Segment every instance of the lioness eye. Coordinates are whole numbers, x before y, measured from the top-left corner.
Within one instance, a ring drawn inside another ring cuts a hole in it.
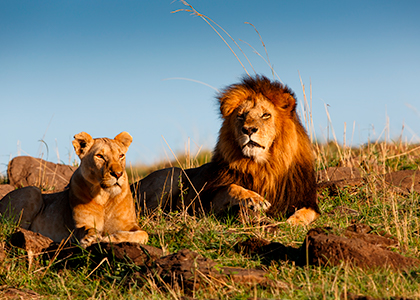
[[[271,116],[272,115],[268,113],[264,113],[262,116],[262,120],[263,118],[265,120],[270,118]]]

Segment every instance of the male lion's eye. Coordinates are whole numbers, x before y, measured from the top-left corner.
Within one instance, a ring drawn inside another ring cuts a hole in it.
[[[95,156],[98,158],[103,160],[104,158],[105,157],[101,154],[96,154]]]
[[[122,159],[126,156],[124,154],[120,154],[119,157],[121,159]]]
[[[244,120],[244,115],[242,114],[238,114],[237,119],[240,120]]]
[[[264,113],[262,116],[262,119],[266,120],[270,118],[271,116],[272,115],[268,113]]]

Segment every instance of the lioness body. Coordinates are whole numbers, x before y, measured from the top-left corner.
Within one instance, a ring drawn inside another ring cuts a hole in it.
[[[62,192],[51,194],[42,194],[38,188],[28,187],[16,190],[6,195],[0,202],[0,212],[19,221],[21,227],[37,232],[49,237],[57,243],[73,234],[72,238],[78,241],[85,247],[95,242],[106,241],[115,242],[129,242],[146,243],[148,238],[147,232],[141,230],[137,223],[134,202],[129,187],[127,175],[125,171],[125,154],[132,140],[131,136],[124,131],[113,140],[105,138],[95,139],[83,132],[75,136],[73,143],[76,152],[81,159],[81,164],[72,176],[68,189]]]
[[[273,82],[262,76],[246,77],[240,83],[229,86],[219,94],[220,109],[223,122],[211,162],[195,169],[183,170],[172,168],[156,171],[140,181],[133,189],[144,209],[154,209],[159,206],[199,209],[220,213],[233,206],[238,205],[266,211],[271,215],[289,215],[288,221],[293,224],[309,224],[319,216],[319,209],[317,203],[314,161],[310,141],[296,114],[296,101],[292,91],[278,82]]]

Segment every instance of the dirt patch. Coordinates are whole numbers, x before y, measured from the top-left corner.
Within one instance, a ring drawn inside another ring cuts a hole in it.
[[[361,179],[362,177],[361,169],[349,167],[330,167],[324,170],[318,171],[317,176],[317,182],[336,181],[345,181],[350,180]]]
[[[34,300],[37,299],[42,299],[43,297],[37,293],[31,290],[27,289],[20,289],[7,286],[3,286],[1,287],[0,288],[0,299],[30,299]]]
[[[331,195],[336,195],[339,189],[345,187],[357,187],[362,185],[366,182],[362,176],[361,169],[349,167],[331,167],[324,170],[318,171],[317,175],[318,189],[327,189]]]
[[[78,168],[66,165],[57,164],[40,159],[28,156],[18,156],[11,160],[9,164],[7,173],[10,184],[11,185],[17,188],[28,186],[35,186],[40,188],[45,192],[56,192],[64,190],[68,183],[73,173]]]
[[[401,171],[397,171],[385,175],[385,182],[397,188],[399,192],[406,195],[414,191],[420,194],[420,171],[410,170],[405,170]]]

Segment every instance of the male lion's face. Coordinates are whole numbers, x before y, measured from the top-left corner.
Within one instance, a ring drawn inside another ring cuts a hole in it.
[[[238,107],[233,115],[236,116],[235,125],[235,134],[236,140],[244,156],[251,158],[258,162],[266,161],[270,147],[275,139],[276,133],[275,120],[277,116],[276,111],[273,104],[262,95],[258,95],[243,101]]]
[[[86,133],[81,133],[75,136],[75,140],[73,142],[76,152],[81,159],[81,163],[80,168],[85,179],[86,180],[94,185],[99,186],[104,190],[109,193],[111,197],[121,193],[123,184],[126,184],[127,180],[127,176],[125,170],[125,155],[132,140],[131,136],[128,133],[124,132],[115,137],[114,140],[106,138],[93,139]]]

